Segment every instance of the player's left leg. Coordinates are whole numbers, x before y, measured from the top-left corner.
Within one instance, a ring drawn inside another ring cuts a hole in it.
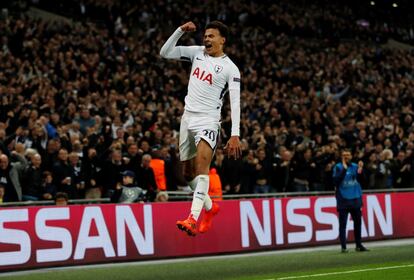
[[[195,236],[197,232],[196,224],[201,212],[204,207],[209,210],[212,208],[212,203],[211,199],[208,194],[209,184],[209,178],[208,173],[213,153],[213,150],[207,142],[201,139],[197,146],[197,154],[195,160],[195,171],[197,175],[193,181],[197,182],[197,184],[194,191],[192,204],[191,209],[191,213],[187,219],[177,222],[177,227],[182,230],[187,232],[187,234],[191,236]]]
[[[200,225],[198,229],[198,230],[200,233],[204,233],[208,231],[211,228],[212,224],[213,217],[218,214],[218,213],[220,209],[217,203],[213,201],[212,204],[212,206],[210,210],[208,210],[205,208]]]

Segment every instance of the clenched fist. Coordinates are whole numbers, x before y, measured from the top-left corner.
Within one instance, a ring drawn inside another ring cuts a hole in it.
[[[188,32],[192,32],[196,30],[196,27],[194,23],[190,21],[191,22],[188,22],[180,26],[180,28],[183,30],[181,31]]]

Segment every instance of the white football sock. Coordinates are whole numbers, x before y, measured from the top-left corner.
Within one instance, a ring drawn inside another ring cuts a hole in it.
[[[205,204],[205,203],[207,196],[209,201],[210,199],[210,209],[211,207],[211,200],[208,195],[209,183],[209,176],[207,175],[198,175],[193,181],[197,179],[197,185],[194,192],[192,204],[191,209],[191,213],[194,219],[196,220],[198,219],[202,209]]]
[[[207,195],[204,202],[204,207],[208,212],[212,207],[212,202],[211,198]],[[189,187],[194,191],[196,188],[198,180],[198,176],[191,180],[193,181],[188,182]]]

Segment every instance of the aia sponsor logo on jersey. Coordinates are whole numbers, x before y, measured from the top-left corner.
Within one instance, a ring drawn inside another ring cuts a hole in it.
[[[211,85],[212,85],[212,74],[207,72],[203,70],[201,71],[199,67],[196,67],[192,74],[192,76],[194,76],[198,79],[202,81],[206,81],[207,82]]]

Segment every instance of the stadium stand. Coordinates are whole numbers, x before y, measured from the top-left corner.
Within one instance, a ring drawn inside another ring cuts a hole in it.
[[[185,63],[167,63],[159,58],[159,49],[172,30],[187,20],[192,20],[200,27],[194,36],[183,37],[182,44],[201,44],[202,27],[212,19],[222,20],[231,27],[231,37],[225,50],[242,72],[242,124],[243,159],[236,161],[224,157],[220,147],[213,163],[222,181],[223,193],[230,194],[332,190],[332,166],[338,160],[341,147],[351,147],[356,160],[364,160],[367,173],[364,189],[414,188],[414,46],[413,15],[403,8],[409,1],[401,1],[400,8],[390,11],[391,7],[370,7],[368,1],[355,10],[356,1],[229,1],[225,3],[217,1],[173,1],[41,1],[4,3],[0,21],[0,150],[3,155],[0,167],[0,176],[5,176],[17,155],[27,159],[19,172],[20,182],[32,182],[21,186],[3,186],[2,201],[9,202],[23,199],[54,199],[51,193],[66,191],[71,199],[82,199],[90,192],[94,198],[110,197],[121,177],[120,173],[128,169],[140,174],[142,156],[156,151],[159,159],[164,161],[167,191],[173,191],[185,184],[180,171],[177,154],[178,133],[189,68]],[[222,143],[226,142],[230,134],[231,123],[228,100],[223,108]],[[70,19],[62,20],[29,17],[32,8],[44,9]],[[39,153],[42,166],[34,168],[31,159]]]

